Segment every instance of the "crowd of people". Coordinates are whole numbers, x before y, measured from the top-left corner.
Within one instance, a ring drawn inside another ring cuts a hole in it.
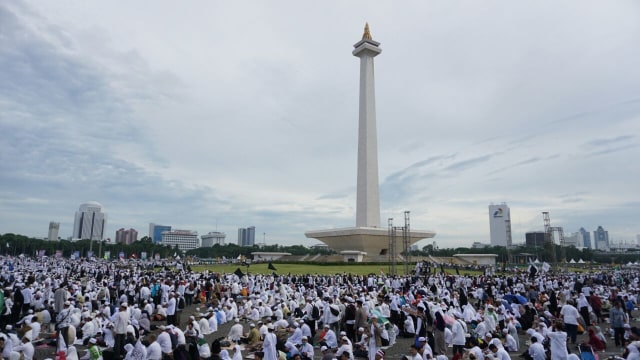
[[[359,358],[382,360],[392,354],[411,360],[446,359],[505,360],[517,357],[536,360],[578,359],[581,353],[601,354],[605,351],[633,360],[640,359],[640,330],[633,326],[640,273],[636,270],[532,273],[527,271],[467,276],[434,271],[424,264],[411,276],[387,276],[383,273],[364,276],[346,274],[326,275],[295,275],[195,272],[181,263],[155,267],[148,262],[70,260],[61,258],[1,258],[0,283],[5,291],[0,298],[0,350],[4,359],[33,359],[37,355],[69,359],[114,360],[240,360],[244,357],[268,360],[352,360]]]

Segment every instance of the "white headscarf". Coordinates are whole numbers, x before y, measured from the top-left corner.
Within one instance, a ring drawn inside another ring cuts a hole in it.
[[[222,350],[219,355],[221,360],[231,360],[231,359],[227,350]]]
[[[241,349],[239,345],[235,345],[234,348],[234,354],[232,360],[242,360],[242,354]]]
[[[66,355],[66,359],[71,360],[78,360],[78,357],[77,350],[74,345],[67,347]]]

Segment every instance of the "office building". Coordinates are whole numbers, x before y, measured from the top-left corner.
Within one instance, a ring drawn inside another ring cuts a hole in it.
[[[597,226],[599,227],[593,232],[594,241],[595,245],[595,249],[604,251],[608,251],[609,249],[609,238],[608,231],[604,230],[605,229],[601,226]]]
[[[510,214],[510,210],[506,203],[502,203],[501,205],[489,205],[490,236],[490,244],[493,246],[512,246],[511,235]]]
[[[543,232],[527,232],[525,235],[526,246],[529,247],[544,247],[545,239],[545,233]]]
[[[238,245],[241,246],[253,246],[255,243],[255,226],[251,226],[247,228],[239,228],[238,231]]]
[[[134,229],[130,229],[126,230],[122,228],[116,231],[116,243],[129,245],[136,241],[137,241],[138,232]]]
[[[583,246],[582,237],[580,233],[576,232],[569,235],[565,235],[564,238],[564,243],[566,247],[568,247],[572,246],[577,248]]]
[[[582,227],[579,229],[579,233],[582,240],[582,247],[590,249],[591,247],[591,237],[589,232]]]
[[[104,230],[106,226],[106,213],[103,213],[103,206],[97,202],[93,201],[89,201],[80,205],[79,211],[76,211],[72,238],[75,239],[103,240]]]
[[[226,234],[222,232],[209,232],[208,234],[204,235],[201,236],[201,247],[209,247],[213,246],[217,244],[219,245],[223,245],[225,244],[225,240]]]
[[[58,222],[53,222],[53,221],[49,223],[48,238],[49,241],[54,241],[58,240],[60,223]]]
[[[199,242],[198,233],[194,231],[186,230],[175,230],[171,231],[166,231],[162,233],[162,238],[161,245],[168,245],[172,247],[172,248],[177,245],[179,250],[184,252],[190,250],[195,249],[199,247]]]
[[[152,223],[150,223],[149,226],[149,236],[155,244],[160,243],[162,240],[162,233],[167,231],[171,231],[172,227],[170,226],[161,225]]]

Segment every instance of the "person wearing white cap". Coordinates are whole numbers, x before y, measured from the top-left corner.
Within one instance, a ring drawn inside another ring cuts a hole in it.
[[[419,350],[418,350],[420,354],[423,359],[429,359],[433,357],[433,353],[432,349],[428,343],[426,337],[420,337],[417,339],[417,343],[419,347]]]
[[[299,326],[297,322],[294,322],[292,327],[289,331],[293,333],[292,334],[288,339],[289,342],[291,342],[296,345],[300,345],[302,342],[302,335],[303,337],[302,331]]]
[[[35,349],[29,338],[26,336],[24,336],[20,345],[15,346],[14,345],[10,356],[10,360],[17,360],[21,358],[21,356],[23,360],[32,360],[35,352]]]
[[[464,347],[466,340],[466,324],[462,320],[462,314],[459,312],[454,312],[455,322],[453,322],[451,329],[452,334],[453,354],[454,355],[458,353],[461,355],[464,353]]]
[[[56,321],[58,325],[59,335],[58,337],[63,341],[58,340],[58,350],[65,350],[67,345],[69,327],[71,324],[71,312],[70,301],[64,302],[64,307],[62,311],[60,311],[56,317]]]
[[[277,339],[274,329],[273,325],[270,324],[268,327],[268,333],[265,335],[263,343],[264,360],[278,360],[278,354],[276,349]]]
[[[238,318],[234,320],[235,322],[233,326],[232,325],[227,336],[229,340],[233,341],[233,342],[237,343],[239,342],[243,335],[243,327]]]
[[[307,336],[303,336],[302,339],[302,344],[299,350],[300,353],[303,360],[313,360],[314,356],[314,350],[313,346],[309,343],[308,338]]]
[[[197,349],[201,360],[206,360],[210,358],[212,354],[211,353],[211,349],[209,345],[202,334],[198,335],[197,345]]]
[[[337,347],[338,346],[337,337],[334,331],[330,328],[329,324],[325,324],[324,327],[323,331],[320,336],[320,345],[324,345],[331,349],[333,349]]]
[[[349,339],[346,335],[343,335],[340,340],[340,345],[336,351],[336,354],[342,354],[346,352],[349,354],[349,359],[352,360],[354,359],[353,351],[353,347]]]
[[[504,345],[505,349],[509,352],[517,352],[519,348],[518,349],[518,344],[507,328],[506,327],[503,331],[505,341]]]

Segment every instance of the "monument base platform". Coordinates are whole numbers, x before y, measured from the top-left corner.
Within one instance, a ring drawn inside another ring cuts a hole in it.
[[[362,227],[353,227],[351,228],[345,228],[311,231],[305,233],[305,237],[316,239],[326,244],[333,250],[338,252],[349,251],[353,251],[366,252],[366,256],[377,257],[389,254],[389,230],[384,228]],[[416,230],[411,230],[409,236],[409,245],[412,245],[421,240],[435,237],[436,233],[432,231]],[[403,241],[402,232],[396,232],[396,254],[400,254],[403,250]]]

